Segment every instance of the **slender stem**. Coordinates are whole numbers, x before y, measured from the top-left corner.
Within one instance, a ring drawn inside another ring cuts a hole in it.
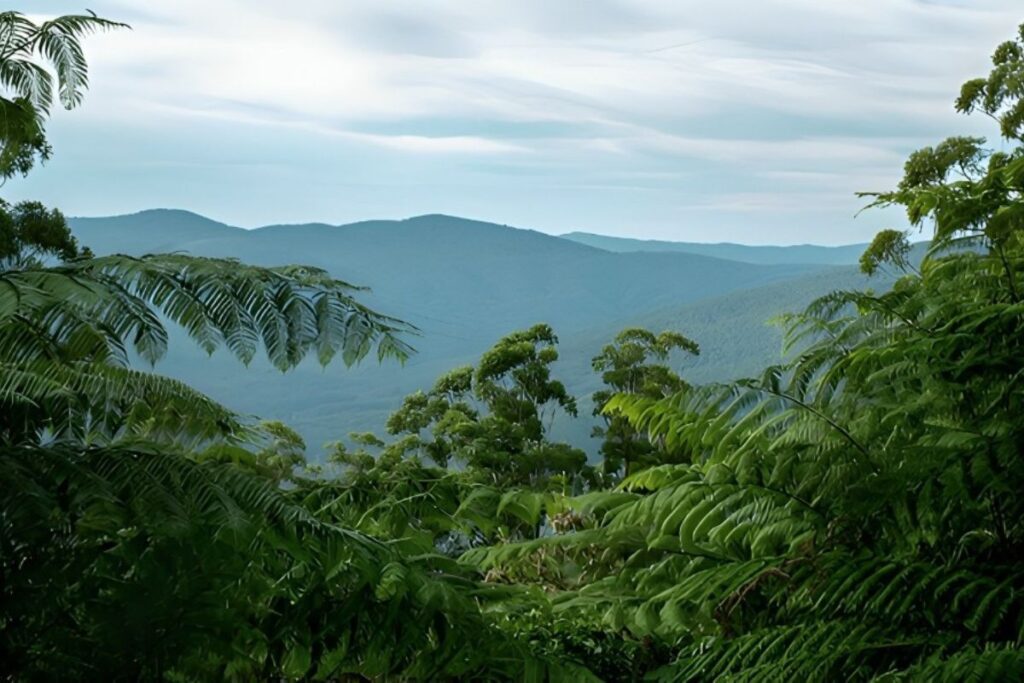
[[[1014,273],[1002,247],[995,243],[993,246],[1001,261],[1008,280],[1011,298],[1014,303],[1020,303],[1020,298],[1016,286]]]
[[[8,41],[5,43],[4,48],[0,53],[0,62],[5,61],[12,56],[15,55],[29,47],[37,40],[41,33],[42,27],[36,27],[34,31],[27,36],[21,43],[9,48],[10,39],[13,35],[13,33],[8,37]]]
[[[785,497],[805,507],[818,516],[824,518],[824,513],[817,509],[814,505],[800,497],[786,491],[761,484],[747,484],[743,486],[750,488],[759,489]]]
[[[755,389],[791,402],[803,408],[828,424],[842,436],[869,460],[871,456],[868,450],[863,446],[843,427],[819,410],[799,399],[793,396],[761,386],[754,386]]]

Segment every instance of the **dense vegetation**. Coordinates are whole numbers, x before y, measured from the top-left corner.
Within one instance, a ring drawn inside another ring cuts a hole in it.
[[[94,256],[74,240],[61,213],[32,202],[0,207],[0,675],[9,680],[791,680],[1017,680],[1024,677],[1024,504],[1023,500],[1024,202],[1024,30],[996,50],[992,74],[965,85],[956,107],[994,116],[1010,151],[990,153],[979,138],[953,138],[913,154],[895,191],[869,196],[875,204],[905,206],[910,224],[932,227],[932,248],[917,266],[903,232],[883,231],[862,257],[862,268],[899,275],[887,292],[836,291],[784,320],[794,359],[743,381],[695,386],[672,368],[672,360],[700,349],[681,333],[623,330],[591,362],[605,387],[589,399],[601,417],[602,461],[596,464],[550,433],[552,415],[579,413],[578,403],[554,373],[558,338],[544,323],[503,337],[473,365],[455,369],[395,408],[384,435],[353,433],[322,466],[307,464],[300,436],[280,422],[252,423],[182,383],[130,368],[133,354],[154,364],[166,352],[169,321],[209,352],[221,346],[247,364],[261,350],[283,371],[312,354],[321,362],[408,357],[410,327],[360,305],[357,289],[312,266],[269,268],[185,255]],[[65,107],[77,104],[86,79],[79,38],[90,29],[118,27],[91,16],[65,17],[39,25],[11,11],[0,16],[0,83],[14,95],[0,105],[17,114],[4,129],[0,172],[11,178],[48,155],[44,120],[55,81]]]

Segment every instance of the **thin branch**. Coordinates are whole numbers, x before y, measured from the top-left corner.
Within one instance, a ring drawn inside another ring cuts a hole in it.
[[[803,401],[791,395],[778,391],[774,391],[766,387],[758,385],[747,385],[752,389],[789,401],[811,413],[828,424],[841,435],[853,446],[870,461],[871,455],[869,451],[854,438],[851,433],[824,413]]]

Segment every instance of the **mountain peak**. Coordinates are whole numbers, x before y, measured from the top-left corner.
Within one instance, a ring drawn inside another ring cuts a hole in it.
[[[212,230],[228,229],[233,230],[241,229],[228,225],[191,211],[171,208],[156,208],[142,210],[134,213],[114,216],[90,217],[71,217],[72,223],[100,223],[104,224],[119,223],[129,223],[141,229],[168,229],[176,231],[201,229]]]
[[[201,220],[205,222],[217,222],[195,212],[183,209],[173,208],[154,208],[150,209],[146,209],[127,215],[137,217],[145,217],[154,216],[184,218],[195,220]]]
[[[404,219],[398,222],[426,227],[460,227],[490,229],[500,229],[519,230],[529,232],[537,232],[532,230],[503,224],[440,213],[433,213],[414,216]]]

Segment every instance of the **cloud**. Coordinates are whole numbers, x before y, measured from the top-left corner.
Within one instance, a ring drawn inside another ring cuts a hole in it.
[[[98,13],[131,21],[135,30],[94,37],[87,42],[95,87],[73,125],[93,141],[66,145],[108,159],[106,188],[144,165],[212,157],[211,144],[225,157],[258,160],[260,155],[292,169],[289,178],[253,176],[245,182],[275,184],[274,204],[258,191],[244,207],[223,205],[215,213],[252,225],[264,214],[287,220],[281,201],[290,189],[303,198],[323,178],[370,184],[382,199],[365,210],[392,216],[396,211],[477,210],[508,223],[520,218],[543,226],[577,215],[576,227],[614,230],[623,216],[644,215],[620,230],[676,230],[681,212],[710,211],[734,239],[742,239],[754,206],[765,226],[783,225],[793,235],[831,214],[844,235],[874,229],[853,227],[841,200],[863,184],[895,178],[907,152],[946,134],[992,130],[955,116],[950,104],[961,80],[985,72],[991,47],[1011,34],[1020,12],[1015,0],[822,2],[818,0],[564,0],[432,0],[346,0],[176,0],[172,3],[96,0]],[[433,189],[414,199],[408,191],[413,171],[426,174]],[[336,194],[305,206],[353,206],[354,198]],[[165,188],[168,203],[188,204],[188,192]],[[64,3],[41,0],[35,12],[67,11]],[[796,205],[808,208],[807,221],[793,220]],[[535,194],[538,184],[563,190]],[[126,139],[155,139],[130,148]],[[75,202],[75,188],[60,188]]]

